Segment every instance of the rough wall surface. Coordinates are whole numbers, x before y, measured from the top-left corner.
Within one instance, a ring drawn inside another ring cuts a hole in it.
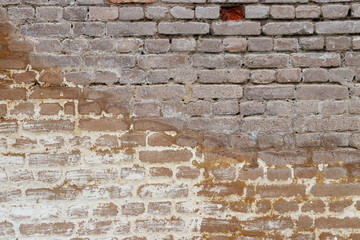
[[[222,240],[291,239],[311,240],[360,239],[360,83],[360,2],[347,0],[191,0],[117,1],[91,0],[0,0],[0,239],[66,239],[187,240],[203,239]]]

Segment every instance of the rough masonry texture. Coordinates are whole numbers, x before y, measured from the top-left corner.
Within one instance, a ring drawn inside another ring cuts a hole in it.
[[[56,0],[0,0],[0,239],[143,240],[275,240],[279,239],[310,240],[360,239],[360,1],[346,0]]]

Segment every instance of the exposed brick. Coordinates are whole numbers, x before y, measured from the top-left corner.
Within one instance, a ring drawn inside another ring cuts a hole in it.
[[[310,193],[317,197],[328,196],[356,196],[360,194],[360,186],[357,184],[325,184],[321,185],[316,185],[312,187]]]
[[[266,24],[262,27],[262,31],[267,35],[304,35],[313,34],[314,30],[313,24],[309,22],[284,22],[278,23],[280,22],[274,23],[276,22],[271,22]]]
[[[347,99],[349,94],[348,95],[348,91],[347,87],[343,86],[328,85],[322,86],[324,85],[312,85],[310,86],[304,85],[300,86],[298,86],[296,92],[296,96],[298,99],[305,100],[317,100],[338,99]]]
[[[209,26],[207,23],[193,22],[188,22],[184,23],[180,22],[160,22],[158,26],[158,30],[160,34],[166,34],[170,35],[179,34],[185,34],[189,35],[198,34],[207,34],[209,31]]]
[[[182,150],[176,151],[167,150],[165,151],[143,151],[139,152],[139,157],[142,162],[156,163],[175,162],[185,162],[189,161],[192,156],[191,152],[190,152],[186,150]]]
[[[137,231],[143,231],[158,232],[162,232],[164,229],[168,231],[180,232],[184,230],[185,226],[185,222],[183,220],[179,219],[158,219],[160,220],[155,219],[151,219],[149,220],[137,220],[136,223],[136,227]]]
[[[167,184],[147,184],[139,187],[138,191],[138,195],[143,198],[144,197],[154,198],[165,197],[175,198],[182,197],[186,197],[188,194],[188,189],[186,185],[177,185],[171,184],[173,185]]]
[[[252,55],[247,55],[245,58],[245,65],[250,68],[283,68],[287,66],[289,61],[289,56],[286,54],[250,54]]]
[[[267,176],[270,181],[281,180],[286,180],[290,178],[291,178],[291,170],[288,168],[284,169],[268,169],[267,174]]]
[[[75,226],[73,223],[67,222],[59,222],[55,223],[51,223],[31,224],[21,224],[19,229],[20,229],[21,234],[28,236],[37,235],[63,235],[68,236],[72,234],[74,232]]]
[[[331,19],[337,19],[346,17],[348,13],[349,7],[348,5],[332,4],[328,4],[330,5],[326,5],[322,6],[321,11],[322,9],[322,15],[324,18]]]
[[[108,119],[84,119],[80,121],[79,126],[82,129],[89,131],[111,131],[126,130],[128,129],[128,125],[125,121],[120,119],[116,120],[117,119],[112,120]]]
[[[249,22],[245,21],[247,22],[218,22],[212,23],[212,29],[215,35],[260,35],[260,23],[254,22]]]
[[[279,152],[271,151],[265,151],[263,152],[259,152],[258,157],[265,162],[270,165],[280,165],[293,164],[291,165],[298,164],[304,164],[307,160],[307,156],[306,152],[302,151],[277,151]]]

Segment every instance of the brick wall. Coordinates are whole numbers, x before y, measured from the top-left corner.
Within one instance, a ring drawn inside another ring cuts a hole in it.
[[[360,1],[347,0],[113,0],[0,0],[0,239],[193,240],[273,240],[278,239],[311,240],[360,239],[360,70]]]

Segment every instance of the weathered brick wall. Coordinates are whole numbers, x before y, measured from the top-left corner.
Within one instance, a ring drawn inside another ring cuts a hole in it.
[[[284,239],[311,240],[360,239],[360,83],[360,1],[338,0],[161,0],[130,3],[111,3],[106,0],[0,0],[0,239],[53,239],[194,240],[198,239],[229,240]],[[233,6],[241,19],[237,21],[224,21],[235,17],[219,9]]]

